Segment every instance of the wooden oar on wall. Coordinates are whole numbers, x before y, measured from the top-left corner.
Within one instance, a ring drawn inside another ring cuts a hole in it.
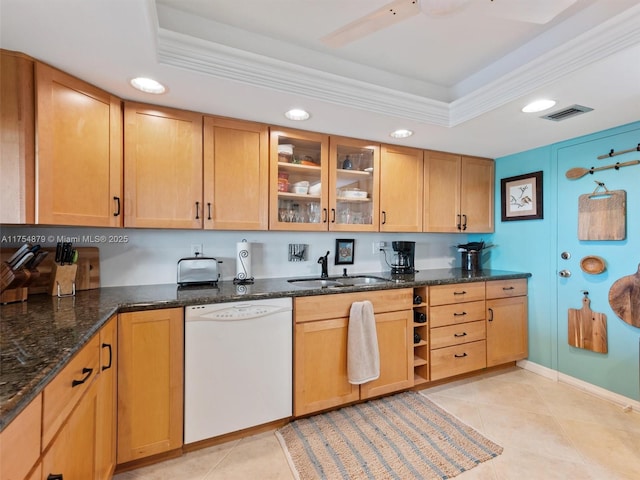
[[[577,179],[582,177],[587,174],[592,174],[597,171],[605,170],[610,169],[618,169],[622,167],[640,164],[640,160],[633,160],[631,161],[624,162],[598,167],[593,167],[589,169],[580,167],[570,168],[566,173],[566,178],[571,179]]]

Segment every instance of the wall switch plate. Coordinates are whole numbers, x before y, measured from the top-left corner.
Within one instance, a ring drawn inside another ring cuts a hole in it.
[[[201,256],[203,255],[203,245],[201,244],[192,244],[191,247],[191,255],[192,257]]]

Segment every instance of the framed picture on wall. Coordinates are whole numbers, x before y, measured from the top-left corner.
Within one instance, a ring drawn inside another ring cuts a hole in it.
[[[339,265],[354,264],[354,239],[336,239],[336,245],[335,264]]]
[[[543,219],[543,198],[542,171],[522,175],[501,179],[501,201],[502,221]]]

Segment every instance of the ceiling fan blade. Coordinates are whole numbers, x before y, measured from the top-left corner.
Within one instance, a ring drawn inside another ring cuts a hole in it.
[[[377,10],[348,24],[321,38],[321,42],[328,46],[335,48],[343,46],[377,31],[399,22],[405,19],[420,13],[420,8],[418,0],[394,0]]]
[[[421,8],[424,13],[432,17],[437,17],[449,15],[456,13],[467,7],[471,0],[421,0]]]
[[[530,23],[545,24],[549,22],[576,2],[576,0],[492,0],[486,8],[487,13],[493,16],[506,19]]]

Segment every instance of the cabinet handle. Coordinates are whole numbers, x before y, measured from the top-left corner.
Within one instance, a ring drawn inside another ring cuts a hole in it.
[[[336,216],[336,212],[335,209],[332,208],[331,210],[332,216],[331,223],[335,223]]]
[[[453,292],[454,295],[463,295],[467,293],[466,291],[463,291],[459,292]]]
[[[116,212],[112,215],[115,217],[119,216],[121,212],[121,208],[120,199],[118,196],[114,196],[113,199],[116,203]]]
[[[63,474],[50,474],[47,476],[47,480],[63,480]]]
[[[464,332],[459,334],[455,332],[454,337],[463,337],[467,335],[467,334],[468,333]]]
[[[457,217],[457,229],[460,230],[461,230],[461,215],[460,214],[456,215]]]
[[[508,287],[503,287],[502,289],[505,291],[513,290],[515,288],[512,286]]]
[[[453,313],[454,316],[465,316],[467,313],[463,311],[462,313]]]
[[[201,203],[197,201],[195,202],[196,206],[196,214],[195,219],[199,219],[200,218],[199,215],[199,203]]]
[[[212,206],[211,202],[209,202],[207,203],[208,211],[208,218],[206,219],[211,220],[212,220],[211,213],[211,204]]]
[[[490,322],[494,320],[494,313],[492,308],[488,308],[489,314],[488,322],[489,320]]]
[[[382,223],[383,225],[386,224],[386,211],[382,211],[382,216],[383,218]]]
[[[462,228],[463,231],[467,229],[467,218],[466,214],[464,214],[462,215],[463,219],[463,223]]]
[[[462,358],[468,356],[466,355],[468,354],[464,353],[460,355],[458,354],[454,354],[454,357],[457,358]]]
[[[76,386],[80,385],[84,383],[88,380],[91,375],[94,369],[85,367],[84,369],[83,367],[82,373],[86,375],[83,379],[79,380],[73,380],[72,383],[72,388]]]
[[[108,365],[104,366],[102,366],[101,370],[103,371],[108,369],[112,367],[112,359],[113,357],[112,352],[112,348],[111,344],[102,343],[101,347],[104,349],[104,348],[108,348],[109,352],[109,358]]]
[[[323,208],[323,223],[327,223],[328,217],[328,210],[325,208]]]

